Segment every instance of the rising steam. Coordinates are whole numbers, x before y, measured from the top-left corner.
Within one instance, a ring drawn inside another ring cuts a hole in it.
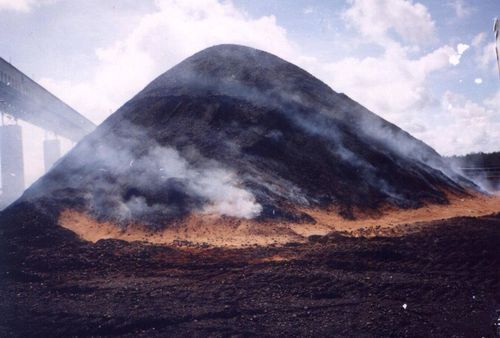
[[[58,168],[49,173],[41,186],[36,184],[25,194],[24,199],[35,199],[39,193],[49,192],[53,199],[64,200],[65,193],[78,191],[87,209],[98,218],[113,219],[125,224],[135,221],[139,221],[155,226],[161,226],[164,221],[193,212],[216,214],[249,219],[259,216],[263,207],[256,201],[255,196],[244,188],[243,184],[234,171],[224,167],[219,162],[205,158],[192,148],[185,151],[186,158],[175,148],[158,144],[155,140],[150,138],[142,127],[122,121],[126,127],[117,131],[103,135],[104,128],[99,128],[91,138],[77,146],[75,154],[71,153],[63,159]],[[58,174],[59,170],[72,174],[62,179]]]
[[[262,206],[255,201],[255,197],[249,192],[241,187],[241,184],[234,173],[221,167],[218,163],[211,161],[207,167],[201,168],[196,168],[188,163],[175,149],[157,146],[146,155],[140,159],[138,165],[146,170],[160,166],[160,184],[172,179],[179,179],[186,182],[187,189],[193,192],[197,195],[208,201],[203,207],[202,211],[208,213],[212,213],[249,219],[258,216],[262,210]]]
[[[262,209],[261,205],[257,203],[253,194],[243,188],[235,173],[223,167],[215,161],[200,160],[197,166],[191,164],[173,148],[157,145],[149,150],[146,154],[136,157],[124,150],[112,157],[104,156],[110,149],[100,148],[101,158],[106,158],[103,169],[115,172],[120,171],[119,179],[128,181],[118,185],[128,189],[113,193],[117,188],[112,186],[103,198],[107,200],[114,199],[113,204],[119,206],[116,210],[120,219],[125,221],[138,218],[143,218],[149,215],[176,215],[190,208],[196,209],[203,213],[209,213],[250,219],[259,215]],[[120,160],[120,168],[113,162],[116,158]],[[125,168],[121,167],[122,163],[129,163]],[[150,200],[147,196],[154,196]],[[137,192],[130,193],[131,189]]]

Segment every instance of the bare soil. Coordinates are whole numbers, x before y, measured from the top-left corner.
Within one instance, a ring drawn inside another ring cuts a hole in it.
[[[94,243],[79,240],[74,234],[55,225],[57,220],[36,214],[21,206],[9,210],[0,217],[1,223],[16,219],[15,227],[2,227],[0,239],[10,238],[2,243],[0,294],[0,337],[112,336],[141,337],[186,336],[268,336],[409,337],[437,336],[448,337],[494,337],[500,301],[499,273],[500,259],[500,214],[480,217],[463,217],[420,223],[417,231],[408,231],[402,236],[350,236],[337,232],[322,236],[311,236],[307,242],[233,249],[196,246],[167,246],[117,240],[101,240]],[[30,228],[30,238],[23,235]]]

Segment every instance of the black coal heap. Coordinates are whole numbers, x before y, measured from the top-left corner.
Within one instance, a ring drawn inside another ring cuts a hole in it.
[[[272,217],[301,218],[301,214],[294,211],[296,207],[318,207],[337,206],[345,217],[351,217],[353,208],[376,209],[386,202],[402,208],[420,207],[423,203],[447,203],[445,192],[465,193],[464,187],[470,183],[452,172],[434,150],[394,125],[379,117],[345,95],[337,93],[302,69],[266,52],[238,45],[219,45],[204,50],[188,58],[159,77],[117,111],[81,142],[52,169],[26,192],[22,199],[31,202],[51,200],[53,205],[83,209],[98,217],[123,221],[138,220],[155,226],[195,211],[213,209],[229,216],[268,218]]]

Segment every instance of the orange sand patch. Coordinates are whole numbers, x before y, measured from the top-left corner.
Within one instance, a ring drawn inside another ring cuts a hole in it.
[[[157,244],[181,244],[186,242],[199,245],[207,244],[213,246],[241,247],[258,245],[263,246],[275,244],[282,244],[292,241],[302,241],[302,237],[296,234],[283,224],[260,223],[250,220],[230,218],[213,215],[193,215],[172,224],[163,230],[155,231],[150,230],[140,225],[128,225],[125,229],[110,222],[99,222],[84,213],[67,209],[62,212],[59,217],[59,225],[74,232],[82,239],[93,242],[103,239],[117,239],[129,241],[139,241]]]
[[[253,260],[252,263],[259,263],[278,262],[283,262],[293,260],[297,258],[296,256],[291,256],[275,255],[271,255],[271,256],[260,258]]]
[[[372,228],[387,229],[394,228],[399,225],[419,223],[464,216],[473,217],[477,217],[500,212],[500,195],[481,195],[478,194],[468,197],[449,195],[448,198],[451,203],[444,205],[430,204],[418,209],[396,209],[392,207],[387,207],[378,215],[357,215],[356,220],[347,220],[335,213],[322,210],[309,210],[306,212],[316,219],[317,224],[308,226],[301,225],[297,226],[293,225],[291,227],[296,233],[305,236],[316,234],[322,235],[329,232],[327,229],[338,231],[355,232],[361,229],[368,229]]]
[[[152,231],[140,225],[132,225],[122,228],[110,222],[99,222],[84,213],[73,210],[64,210],[59,216],[59,225],[74,232],[81,238],[88,241],[95,242],[101,239],[116,239],[172,245],[188,242],[193,244],[202,245],[233,247],[280,245],[291,242],[305,242],[310,235],[324,235],[332,231],[344,231],[354,235],[401,234],[401,225],[427,222],[461,216],[471,216],[475,217],[500,212],[500,196],[477,195],[469,197],[462,197],[450,196],[450,205],[430,205],[417,209],[404,210],[391,208],[387,208],[378,215],[358,215],[357,220],[346,220],[333,211],[317,209],[302,210],[316,219],[316,224],[304,224],[285,222],[262,222],[203,214],[193,215],[169,225],[166,229],[158,231]],[[403,231],[412,230],[407,226]]]

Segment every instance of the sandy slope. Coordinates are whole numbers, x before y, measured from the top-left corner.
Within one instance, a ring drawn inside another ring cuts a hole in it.
[[[332,231],[343,231],[355,235],[396,235],[418,229],[418,223],[444,219],[461,216],[481,216],[500,211],[500,196],[476,196],[468,198],[459,198],[450,196],[450,205],[428,205],[422,208],[406,210],[388,208],[378,215],[358,215],[356,220],[345,220],[333,211],[317,210],[304,210],[316,219],[316,224],[279,222],[265,222],[261,223],[250,220],[237,219],[212,215],[193,215],[183,220],[173,224],[164,230],[153,232],[139,225],[131,225],[124,229],[109,222],[99,222],[84,213],[68,209],[63,211],[59,218],[59,225],[76,233],[84,240],[95,242],[101,239],[107,239],[111,238],[129,241],[144,241],[157,244],[206,244],[214,246],[241,247],[255,245],[261,245],[284,244],[290,242],[303,242],[310,235],[324,235]],[[412,224],[412,226],[402,226]]]

